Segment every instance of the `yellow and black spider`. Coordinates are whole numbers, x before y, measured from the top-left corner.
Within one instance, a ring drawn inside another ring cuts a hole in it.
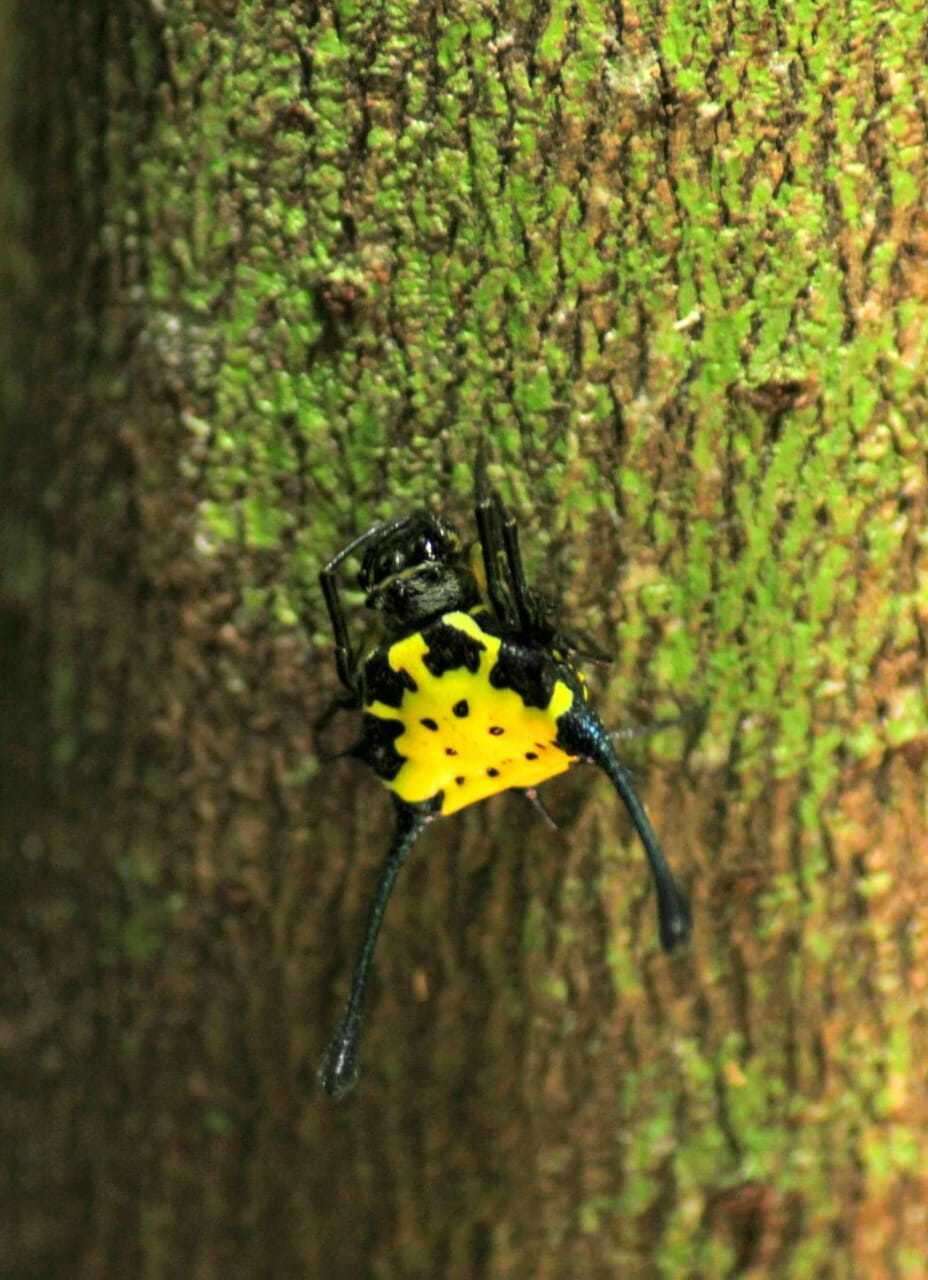
[[[656,891],[659,934],[667,951],[689,937],[690,916],[686,898],[675,882],[647,816],[614,749],[610,735],[589,704],[586,685],[576,666],[579,661],[602,658],[561,629],[545,599],[526,584],[515,521],[495,492],[477,496],[476,517],[481,558],[470,558],[449,522],[423,511],[376,525],[345,546],[323,569],[319,578],[334,632],[337,673],[346,691],[338,705],[363,710],[362,737],[349,753],[367,762],[391,792],[397,814],[394,835],[377,884],[355,966],[347,1005],[323,1057],[318,1076],[325,1091],[336,1098],[351,1090],[357,1078],[363,1002],[378,933],[396,876],[417,837],[430,821],[508,789],[522,789],[533,799],[535,786],[584,760],[602,767],[622,799],[645,848]],[[337,572],[347,558],[364,552],[357,584],[366,594],[366,606],[381,613],[385,639],[362,663],[351,645],[337,584]]]

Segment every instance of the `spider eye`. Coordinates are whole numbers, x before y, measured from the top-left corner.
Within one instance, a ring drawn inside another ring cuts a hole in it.
[[[438,527],[425,532],[418,541],[417,550],[417,558],[419,563],[432,562],[438,562],[446,560],[456,551],[456,540],[450,531],[442,527]]]
[[[405,556],[400,548],[395,548],[380,555],[375,563],[373,576],[376,581],[381,581],[401,571],[405,566]]]
[[[358,582],[365,591],[384,584],[390,579],[423,566],[447,564],[457,551],[457,539],[451,527],[423,512],[402,522],[389,532],[379,544],[371,547],[364,559]]]

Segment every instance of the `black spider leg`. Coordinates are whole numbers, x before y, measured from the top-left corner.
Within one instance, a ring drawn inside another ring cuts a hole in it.
[[[363,1004],[378,935],[389,899],[398,873],[418,836],[434,815],[432,807],[412,806],[394,797],[396,812],[396,825],[389,850],[382,867],[370,906],[361,945],[354,965],[348,1001],[320,1063],[318,1078],[325,1092],[335,1098],[340,1098],[353,1089],[359,1074],[359,1046],[363,1017]]]
[[[563,644],[582,661],[600,665],[611,665],[614,661],[614,657],[603,650],[588,636],[581,632],[567,631],[558,623],[558,635]]]
[[[361,704],[359,697],[353,693],[346,693],[335,695],[317,718],[312,724],[315,743],[320,760],[325,761],[332,761],[352,752],[346,751],[330,752],[325,750],[320,744],[322,736],[338,712],[357,709]]]
[[[347,624],[338,589],[337,571],[348,558],[359,551],[370,542],[400,526],[407,517],[402,516],[375,525],[354,539],[331,559],[321,570],[319,576],[320,585],[328,612],[335,640],[335,660],[337,672],[341,682],[351,696],[350,700],[343,700],[335,705],[329,716],[341,707],[357,707],[361,705],[361,693],[358,682],[357,657],[351,646]]]
[[[487,591],[495,613],[500,620],[515,625],[526,639],[532,638],[535,627],[535,614],[521,559],[516,521],[503,504],[496,490],[478,497],[475,514],[487,580]],[[501,562],[506,565],[506,582],[501,573]]]
[[[618,759],[609,734],[588,706],[578,711],[570,710],[558,722],[558,744],[570,754],[580,756],[597,765],[606,773],[624,803],[645,850],[656,891],[659,932],[662,945],[668,951],[688,938],[691,930],[691,916],[686,896],[675,880],[645,811],[635,792],[631,776]]]
[[[528,636],[533,632],[535,625],[535,610],[532,604],[531,595],[525,575],[520,551],[517,522],[511,513],[501,504],[498,495],[493,494],[499,506],[504,550],[509,575],[512,594],[518,618],[520,630]]]
[[[494,494],[479,497],[475,509],[475,516],[485,571],[487,592],[494,614],[501,623],[515,623],[509,598],[500,571],[500,564],[503,553],[503,548],[498,519],[499,498]]]

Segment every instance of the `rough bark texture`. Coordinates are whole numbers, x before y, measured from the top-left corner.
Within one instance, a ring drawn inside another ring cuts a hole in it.
[[[20,306],[4,337],[4,699],[4,1109],[6,1273],[24,1277],[690,1277],[923,1277],[927,1247],[926,805],[928,178],[925,6],[918,0],[793,3],[195,0],[6,2],[3,10],[4,266]],[[529,567],[618,658],[598,697],[616,722],[708,707],[698,742],[672,731],[630,751],[654,822],[695,900],[695,943],[680,959],[660,955],[640,851],[604,784],[579,770],[549,789],[561,834],[530,824],[517,797],[503,797],[430,829],[392,904],[381,945],[361,1089],[339,1107],[318,1096],[312,1072],[339,1003],[390,810],[376,782],[346,761],[318,766],[309,725],[333,689],[331,650],[314,578],[321,559],[375,517],[430,503],[467,522],[477,437],[521,519]]]

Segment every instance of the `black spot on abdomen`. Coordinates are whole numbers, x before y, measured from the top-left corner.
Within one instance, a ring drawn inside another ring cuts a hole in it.
[[[440,677],[447,671],[465,669],[475,674],[479,669],[481,653],[485,650],[485,645],[464,632],[444,623],[437,623],[423,633],[428,649],[422,660],[424,665],[433,676]]]
[[[469,705],[466,699],[460,699],[452,708],[453,714],[459,718],[466,718],[469,714]]]

